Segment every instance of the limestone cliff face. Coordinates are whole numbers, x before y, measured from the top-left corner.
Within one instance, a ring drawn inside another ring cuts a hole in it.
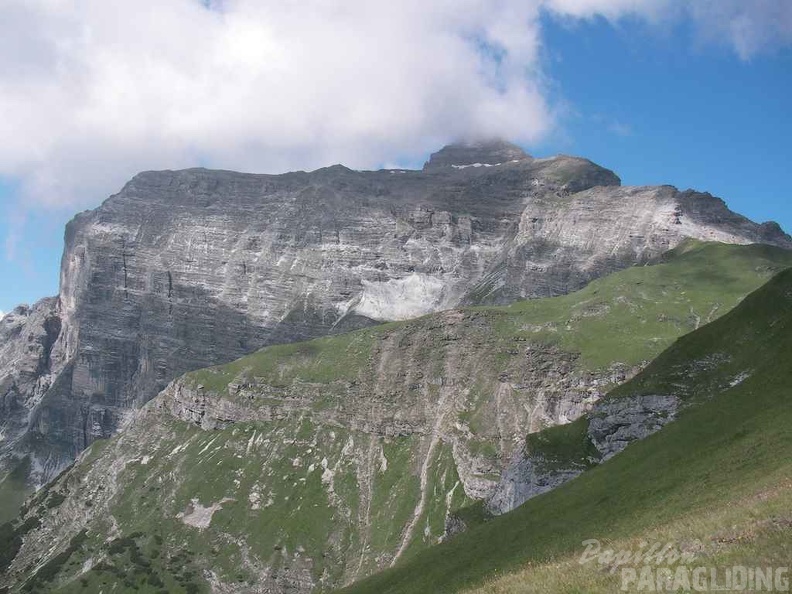
[[[59,299],[37,307],[53,307],[50,328],[59,327],[54,345],[55,364],[10,389],[21,369],[13,356],[0,353],[0,397],[16,411],[3,421],[4,452],[32,453],[37,460],[50,460],[37,482],[45,481],[95,439],[116,433],[130,411],[144,404],[184,371],[232,360],[263,346],[345,331],[378,321],[405,319],[467,303],[495,303],[566,293],[608,272],[651,259],[689,237],[733,243],[763,242],[792,247],[792,241],[775,225],[757,225],[731,212],[716,197],[664,187],[624,188],[613,173],[581,158],[532,159],[513,145],[496,142],[448,147],[432,157],[423,171],[387,170],[360,173],[339,165],[307,173],[257,175],[199,169],[141,173],[96,210],[79,214],[67,227]],[[13,336],[4,353],[24,350],[27,337]]]

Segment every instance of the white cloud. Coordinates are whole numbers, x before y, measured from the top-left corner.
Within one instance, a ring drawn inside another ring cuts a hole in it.
[[[600,16],[614,20],[630,14],[637,15],[647,18],[658,18],[662,15],[667,15],[670,10],[680,4],[680,0],[546,0],[545,4],[548,9],[560,15],[576,18],[590,18],[596,16]]]
[[[792,3],[788,0],[546,0],[545,7],[561,16],[576,18],[589,18],[600,16],[613,20],[618,20],[628,15],[645,19],[655,24],[689,18],[702,41],[729,46],[742,60],[749,60],[759,53],[792,43]]]
[[[688,11],[706,41],[717,43],[729,43],[743,60],[749,60],[759,53],[792,43],[792,2],[784,0],[688,0]]]
[[[528,145],[554,129],[553,107],[545,99],[539,59],[542,10],[570,18],[639,16],[653,21],[690,17],[708,39],[727,39],[743,58],[792,38],[790,4],[785,0],[422,0],[278,0],[113,0],[3,0],[0,40],[0,175],[18,180],[26,200],[42,204],[94,205],[139,169],[188,167],[198,164],[254,171],[275,171],[341,162],[357,167],[373,166],[387,160],[416,158],[450,138],[475,135],[503,135]]]
[[[0,111],[0,175],[19,177],[31,197],[50,202],[93,202],[139,169],[192,166],[197,163],[251,170],[281,170],[297,167],[309,168],[340,161],[356,166],[371,166],[395,155],[416,156],[443,139],[472,134],[507,134],[528,143],[545,133],[552,120],[532,68],[536,67],[539,1],[425,0],[330,2],[326,0],[279,1],[231,0],[210,11],[199,1],[86,0],[76,3],[57,0],[6,0],[0,27]]]

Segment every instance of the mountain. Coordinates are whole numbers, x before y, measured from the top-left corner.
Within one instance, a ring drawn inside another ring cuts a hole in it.
[[[608,593],[622,590],[618,563],[613,558],[582,565],[583,541],[596,538],[609,551],[645,551],[656,542],[693,556],[687,567],[788,567],[792,537],[792,447],[790,394],[792,343],[792,270],[785,270],[721,318],[680,339],[635,378],[611,392],[604,401],[614,403],[663,395],[677,399],[681,405],[676,419],[658,432],[555,490],[536,497],[514,511],[494,519],[423,553],[392,569],[342,591],[346,594],[388,594],[425,592],[481,594],[567,592]],[[578,458],[579,447],[554,450],[570,460]],[[583,424],[597,422],[593,414]],[[785,582],[774,582],[782,590]]]
[[[45,484],[97,439],[111,437],[142,406],[184,372],[233,360],[269,344],[288,343],[469,304],[496,304],[567,293],[615,270],[649,261],[688,238],[741,244],[759,242],[790,248],[792,241],[774,222],[759,225],[729,211],[722,201],[707,194],[662,187],[621,187],[617,175],[584,159],[563,156],[536,160],[514,145],[493,141],[448,146],[431,157],[423,170],[354,171],[338,165],[307,173],[256,175],[198,169],[141,173],[97,209],[79,215],[67,225],[59,296],[14,311],[0,320],[0,436],[0,476],[15,476],[30,488]]]
[[[271,346],[235,362],[185,374],[139,411],[118,437],[93,443],[74,466],[24,504],[22,517],[2,528],[10,545],[0,556],[7,577],[0,585],[37,591],[97,591],[115,584],[115,591],[310,592],[347,584],[401,560],[422,559],[430,547],[466,526],[472,533],[483,518],[482,503],[496,497],[513,460],[538,443],[560,468],[578,461],[576,448],[552,446],[567,441],[550,432],[573,432],[586,422],[586,413],[609,403],[601,397],[641,369],[677,338],[723,315],[779,271],[792,266],[792,252],[764,245],[739,246],[687,241],[651,265],[632,267],[595,281],[574,294],[515,303],[504,307],[467,307],[296,344]]]

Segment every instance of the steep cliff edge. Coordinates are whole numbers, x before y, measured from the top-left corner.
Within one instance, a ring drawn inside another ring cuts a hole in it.
[[[15,515],[19,504],[32,487],[28,478],[33,477],[33,483],[41,483],[43,476],[50,476],[53,469],[59,469],[70,462],[68,457],[61,457],[55,452],[55,460],[47,456],[32,458],[19,454],[28,450],[30,411],[35,410],[58,379],[67,364],[68,356],[63,347],[61,307],[58,298],[42,299],[32,307],[20,306],[0,319],[0,521],[6,521]]]
[[[688,242],[667,256],[665,263],[630,268],[595,281],[577,293],[498,307],[463,308],[297,344],[271,346],[227,365],[192,372],[178,379],[142,409],[118,437],[93,444],[76,465],[26,503],[23,516],[12,528],[18,547],[8,560],[7,584],[15,590],[27,582],[44,591],[99,590],[113,583],[122,592],[161,582],[167,591],[266,592],[309,592],[348,583],[404,559],[416,558],[421,551],[443,539],[452,518],[496,492],[502,473],[526,437],[554,424],[568,429],[612,387],[623,382],[677,337],[723,315],[779,270],[792,266],[791,252],[767,246],[734,246]],[[601,439],[613,447],[616,433],[602,424]]]
[[[533,159],[511,145],[496,143],[447,147],[431,158],[424,171],[388,170],[361,173],[339,165],[307,173],[256,175],[198,169],[141,173],[96,210],[80,214],[68,225],[56,317],[61,327],[52,349],[56,366],[2,396],[15,407],[2,421],[5,457],[31,457],[36,485],[50,479],[92,441],[113,435],[129,415],[184,371],[233,360],[267,344],[292,342],[369,325],[377,321],[405,319],[463,304],[503,302],[568,293],[609,272],[649,260],[689,237],[733,243],[763,242],[790,247],[790,238],[773,225],[757,225],[729,211],[720,199],[667,187],[624,188],[614,174],[586,160],[569,157]],[[17,374],[14,359],[2,359],[0,385]],[[21,337],[12,348],[25,348]]]

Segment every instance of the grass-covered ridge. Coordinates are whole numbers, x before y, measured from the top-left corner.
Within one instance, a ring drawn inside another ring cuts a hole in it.
[[[631,366],[652,359],[678,337],[716,319],[731,309],[747,294],[760,286],[779,271],[792,266],[792,252],[766,245],[744,246],[697,242],[690,240],[668,253],[663,261],[650,266],[637,266],[594,281],[580,291],[564,296],[519,302],[506,307],[479,307],[468,310],[477,313],[479,326],[483,317],[489,325],[486,330],[506,342],[529,341],[555,345],[567,352],[579,353],[587,369],[600,369],[618,361]],[[309,342],[269,347],[229,364],[189,373],[186,378],[220,393],[239,377],[260,377],[275,386],[284,386],[294,382],[321,383],[355,379],[370,360],[373,348],[382,336],[422,323],[431,325],[437,314],[412,321],[386,324],[338,336],[320,338]]]
[[[459,592],[474,588],[476,592],[613,592],[620,582],[595,566],[586,569],[575,565],[583,540],[596,538],[604,542],[635,546],[644,538],[681,542],[703,539],[699,563],[704,565],[721,563],[755,565],[788,564],[792,534],[792,431],[792,403],[789,389],[792,379],[792,271],[785,271],[746,299],[738,308],[710,325],[679,340],[642,373],[619,389],[619,394],[686,393],[698,397],[669,426],[554,491],[531,500],[518,509],[428,551],[410,561],[344,590],[346,594],[378,593]]]
[[[734,307],[747,293],[757,288],[775,274],[792,265],[789,251],[762,245],[737,246],[689,240],[667,254],[663,262],[649,266],[637,266],[594,281],[585,288],[575,293],[550,299],[518,302],[505,309],[514,325],[520,324],[518,335],[535,340],[543,340],[580,353],[589,368],[597,368],[618,360],[629,363],[651,360],[675,339],[716,319]]]

